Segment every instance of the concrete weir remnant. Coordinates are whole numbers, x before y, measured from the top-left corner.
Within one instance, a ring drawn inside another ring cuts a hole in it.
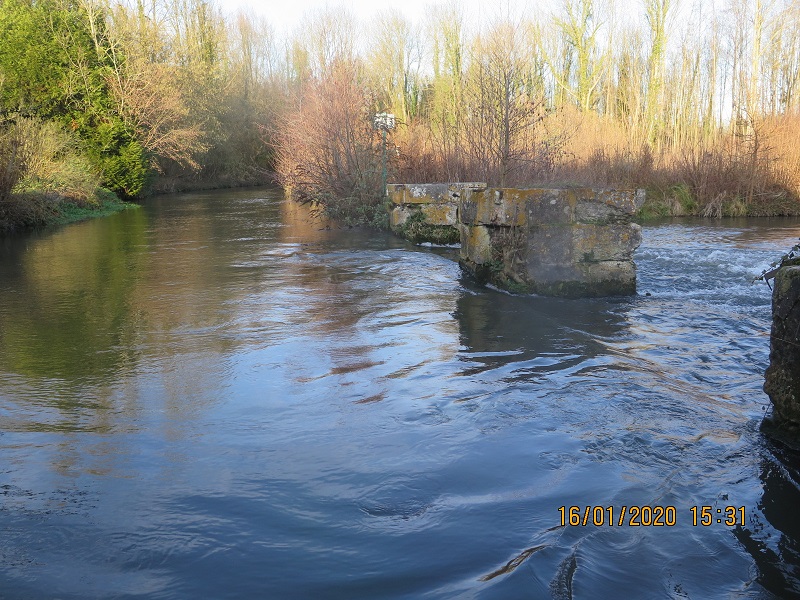
[[[775,273],[772,296],[772,323],[771,327],[769,365],[765,374],[764,390],[769,396],[773,406],[772,416],[764,422],[765,429],[791,430],[796,438],[800,428],[800,264],[784,264]]]
[[[460,242],[460,235],[457,225],[458,219],[457,215],[460,197],[468,190],[484,190],[487,184],[477,183],[460,183],[456,184],[431,183],[427,184],[387,184],[387,194],[391,201],[390,214],[390,225],[393,231],[415,243],[426,242],[449,244]]]
[[[631,220],[644,201],[644,190],[577,188],[556,189],[542,188],[521,189],[509,188],[491,188],[481,183],[398,185],[388,187],[392,202],[391,223],[394,230],[418,243],[407,233],[416,222],[438,227],[457,227],[461,246],[459,263],[477,277],[507,290],[565,297],[592,297],[635,294],[636,290],[636,270],[632,254],[641,242],[641,228]]]
[[[644,191],[579,188],[575,189],[531,189],[487,188],[481,192],[470,190],[460,199],[458,217],[461,241],[460,262],[479,277],[510,290],[565,297],[591,297],[634,294],[636,290],[636,270],[632,254],[641,242],[641,228],[631,219],[644,200]]]

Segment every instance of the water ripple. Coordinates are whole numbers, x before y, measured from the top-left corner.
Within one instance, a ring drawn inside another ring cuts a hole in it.
[[[800,590],[800,528],[793,510],[800,498],[795,456],[766,443],[758,428],[767,400],[760,387],[768,358],[770,290],[749,280],[798,237],[797,222],[669,222],[646,226],[638,254],[638,297],[567,301],[494,292],[463,275],[450,248],[421,249],[384,233],[339,229],[309,217],[274,191],[247,190],[156,199],[143,210],[21,239],[0,256],[0,585],[10,597],[182,598],[215,597],[435,598],[598,597],[738,598],[791,597]],[[675,506],[678,522],[672,527],[563,526],[560,507]],[[693,525],[691,507],[745,507],[747,522],[736,527]]]

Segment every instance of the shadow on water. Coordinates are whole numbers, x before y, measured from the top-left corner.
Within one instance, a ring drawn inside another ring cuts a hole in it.
[[[767,590],[781,598],[800,598],[800,512],[786,507],[800,507],[800,449],[789,447],[780,441],[767,438],[760,463],[759,474],[763,487],[763,492],[756,511],[751,512],[746,528],[737,527],[734,531],[737,539],[752,557],[758,570],[757,581]]]
[[[111,431],[112,413],[141,410],[146,397],[162,399],[167,414],[195,411],[225,399],[231,378],[231,358],[240,350],[295,337],[294,323],[321,335],[332,335],[339,326],[353,326],[373,308],[368,300],[372,290],[361,283],[370,275],[350,253],[405,247],[403,242],[386,234],[338,228],[310,214],[310,207],[287,201],[279,189],[195,193],[149,199],[144,207],[73,225],[3,238],[0,247],[0,373],[17,416],[35,412],[36,418],[6,418],[8,429]],[[298,289],[304,289],[304,302],[298,302]]]
[[[460,342],[465,350],[463,357],[478,364],[474,368],[475,372],[501,367],[510,363],[525,363],[527,367],[522,369],[522,376],[530,376],[541,370],[546,371],[556,364],[561,370],[608,352],[603,340],[623,337],[628,324],[624,313],[632,300],[626,298],[569,300],[492,292],[477,286],[468,275],[463,275],[461,281],[464,291],[457,300],[455,315],[460,327]]]
[[[204,405],[205,389],[217,389],[225,377],[225,357],[235,348],[235,338],[217,334],[231,318],[221,307],[248,291],[230,283],[241,274],[231,266],[233,256],[240,256],[242,239],[247,239],[254,249],[275,236],[273,229],[282,226],[279,204],[283,196],[269,191],[262,197],[249,190],[243,193],[186,195],[177,199],[153,198],[145,207],[60,228],[29,232],[4,238],[0,250],[0,373],[9,391],[8,401],[19,405],[17,415],[39,410],[37,419],[5,420],[6,429],[111,431],[110,415],[117,411],[138,411],[142,394],[135,384],[124,390],[124,382],[141,376],[142,366],[157,360],[162,367],[157,374],[144,367],[151,379],[157,379],[170,413],[178,413],[190,406],[184,399],[193,398],[193,407]]]

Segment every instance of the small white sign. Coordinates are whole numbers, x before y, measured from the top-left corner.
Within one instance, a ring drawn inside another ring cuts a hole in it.
[[[387,130],[391,130],[395,128],[395,115],[390,113],[377,113],[374,118],[374,125],[375,129]]]

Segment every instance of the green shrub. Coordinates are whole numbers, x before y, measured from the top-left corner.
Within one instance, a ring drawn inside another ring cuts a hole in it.
[[[149,172],[148,161],[143,148],[133,135],[117,117],[101,124],[95,129],[89,142],[90,146],[90,153],[102,172],[103,184],[124,199],[132,199],[140,196],[144,189]]]
[[[693,196],[691,191],[686,184],[681,183],[670,188],[672,200],[672,215],[677,216],[694,215],[697,209],[697,203]]]
[[[0,132],[0,233],[26,228],[69,222],[112,213],[127,207],[112,191],[100,187],[101,178],[89,159],[80,149],[81,143],[77,136],[60,128],[56,122],[19,118]]]
[[[11,194],[13,189],[17,184],[22,176],[25,168],[23,158],[20,147],[20,142],[14,131],[8,130],[0,132],[0,202],[7,201]]]
[[[137,141],[131,140],[120,147],[118,153],[104,158],[102,165],[104,172],[106,185],[123,198],[130,199],[140,196],[144,189],[148,174],[147,162],[145,158],[143,149]]]

